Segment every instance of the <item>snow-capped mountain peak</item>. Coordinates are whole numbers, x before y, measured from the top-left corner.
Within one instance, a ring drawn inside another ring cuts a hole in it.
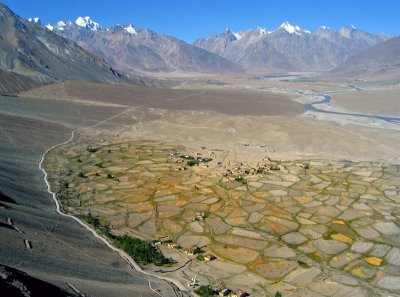
[[[56,23],[56,26],[59,27],[64,27],[67,25],[62,21],[60,21]]]
[[[222,35],[230,41],[233,42],[235,42],[239,40],[243,37],[244,34],[239,33],[235,32],[228,28],[226,28],[223,33]]]
[[[58,30],[63,31],[66,25],[66,23],[62,21],[59,21],[59,23],[58,21],[54,27],[50,26],[51,27],[54,29],[55,28]]]
[[[36,17],[34,18],[28,18],[29,23],[30,22],[33,22],[37,24],[41,24],[40,18]]]
[[[225,34],[232,34],[232,30],[230,28],[226,28],[223,32]]]
[[[339,34],[346,38],[351,38],[354,31],[358,31],[356,27],[352,25],[348,25],[348,26],[343,27],[339,30]]]
[[[123,30],[124,30],[128,33],[133,35],[137,35],[138,34],[135,27],[133,27],[130,23],[129,25],[123,28]]]
[[[259,27],[258,27],[256,31],[258,33],[260,34],[258,35],[266,35],[272,33],[265,28]]]
[[[81,27],[89,29],[94,31],[98,31],[102,28],[100,24],[94,21],[88,16],[84,17],[78,17],[75,22],[75,24]]]
[[[294,26],[290,24],[290,23],[286,21],[287,22],[282,23],[280,27],[278,28],[281,29],[282,29],[291,34],[295,33],[299,33],[301,30],[299,26]]]

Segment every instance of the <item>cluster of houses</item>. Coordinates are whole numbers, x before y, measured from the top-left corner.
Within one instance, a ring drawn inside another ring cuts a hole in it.
[[[218,292],[218,296],[223,297],[246,297],[250,295],[248,293],[240,289],[235,291],[225,287],[220,286],[215,290]],[[204,250],[203,252],[204,247],[200,247],[194,246],[184,251],[185,254],[189,256],[201,255],[202,261],[207,261],[205,262],[211,261],[217,259],[217,257],[211,254],[203,254]],[[177,244],[172,242],[168,236],[167,236],[157,238],[157,240],[154,244],[155,248],[163,244],[163,243],[167,243],[167,248],[174,249],[179,247]],[[194,288],[199,287],[199,282],[195,276],[191,278],[189,284],[187,285]]]
[[[240,290],[232,291],[231,289],[227,288],[224,288],[218,291],[218,296],[223,297],[246,297],[250,295],[250,294],[239,289]]]
[[[218,296],[223,297],[245,297],[250,296],[250,294],[240,289],[239,289],[235,291],[225,287],[221,286],[220,286],[215,290],[218,294]],[[192,276],[190,283],[187,285],[194,288],[199,287],[199,281],[198,281],[196,276],[194,276],[193,278]]]
[[[205,262],[211,261],[217,259],[217,257],[211,254],[207,254],[203,255],[203,248],[205,247],[200,247],[194,246],[184,251],[185,254],[189,256],[201,255],[202,261],[207,261]],[[175,249],[179,248],[179,245],[173,242],[172,241],[168,236],[164,236],[162,237],[158,237],[156,241],[152,245],[157,248],[163,244],[164,243],[166,243],[168,248],[171,249]]]
[[[201,255],[201,260],[204,261],[208,262],[209,261],[216,260],[217,258],[217,257],[211,254],[207,254],[203,255],[203,251],[202,248],[197,247],[193,247],[184,251],[185,254],[189,256]]]
[[[265,163],[261,164],[259,164],[257,168],[246,165],[242,163],[235,163],[231,168],[227,168],[225,172],[222,175],[229,180],[233,180],[238,176],[251,176],[262,175],[265,171],[270,170],[279,170],[280,166],[276,164],[269,165]]]

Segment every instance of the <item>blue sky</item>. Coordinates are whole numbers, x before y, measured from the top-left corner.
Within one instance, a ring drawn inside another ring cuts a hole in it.
[[[119,23],[131,23],[138,28],[149,28],[159,33],[167,34],[191,42],[198,37],[205,37],[213,33],[218,33],[228,27],[235,31],[239,31],[260,26],[272,30],[279,26],[283,21],[288,21],[305,29],[313,30],[324,24],[336,30],[345,25],[353,25],[362,30],[375,33],[381,32],[394,35],[400,35],[400,0],[288,0],[284,1],[272,0],[173,0],[166,1],[156,0],[82,0],[78,1],[50,0],[3,0],[12,10],[24,18],[33,17],[40,17],[45,24],[49,23],[53,24],[60,20],[74,20],[79,16],[89,15],[96,21],[105,26],[109,26]]]

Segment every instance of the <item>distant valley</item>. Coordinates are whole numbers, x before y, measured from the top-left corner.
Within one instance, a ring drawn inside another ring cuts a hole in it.
[[[324,26],[312,32],[286,22],[273,31],[261,28],[238,32],[227,29],[222,33],[199,39],[190,44],[173,37],[157,33],[148,29],[139,29],[131,24],[117,25],[107,28],[88,17],[79,17],[74,21],[60,21],[53,25],[42,25],[40,19],[36,17],[25,20],[15,15],[2,4],[0,21],[8,34],[0,43],[3,52],[0,58],[0,92],[8,93],[58,81],[71,79],[98,82],[108,82],[122,84],[159,85],[145,76],[198,74],[257,75],[271,73],[296,72],[325,72],[330,76],[352,77],[356,74],[382,75],[396,73],[400,54],[395,50],[390,53],[390,58],[386,59],[386,55],[375,53],[380,48],[395,47],[396,39],[391,40],[389,35],[364,32],[352,26],[346,26],[337,31]],[[380,55],[378,60],[373,59],[373,66],[367,67],[371,60],[370,56]],[[346,71],[354,63],[358,65],[356,70]],[[385,62],[377,62],[385,58]]]

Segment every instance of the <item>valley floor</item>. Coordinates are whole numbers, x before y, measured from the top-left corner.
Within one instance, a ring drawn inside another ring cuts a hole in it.
[[[51,199],[43,193],[44,183],[36,165],[40,156],[49,146],[66,141],[72,130],[77,130],[72,141],[51,151],[44,163],[55,188],[68,183],[66,201],[60,198],[64,211],[77,215],[95,214],[118,235],[127,234],[153,239],[166,235],[185,250],[195,245],[205,246],[205,254],[215,255],[217,260],[202,262],[163,243],[160,248],[166,255],[176,258],[179,264],[191,262],[175,272],[165,273],[187,285],[195,275],[199,283],[228,286],[234,289],[252,290],[253,295],[280,292],[285,296],[343,296],[356,289],[360,296],[399,294],[399,256],[398,169],[400,138],[396,123],[382,123],[374,119],[363,121],[344,115],[305,111],[305,104],[317,102],[322,94],[351,93],[348,84],[319,81],[266,81],[250,78],[209,78],[205,79],[190,78],[175,89],[151,89],[68,82],[36,89],[16,98],[1,98],[1,131],[3,163],[25,172],[26,184],[18,176],[2,179],[2,193],[17,199],[18,205],[1,208],[4,218],[11,217],[17,222],[26,220],[21,230],[32,228],[39,236],[29,236],[33,247],[31,252],[25,251],[23,244],[15,250],[25,259],[24,270],[48,280],[49,262],[57,272],[51,280],[59,284],[67,279],[82,290],[96,296],[105,285],[113,292],[140,290],[143,296],[155,294],[149,287],[146,277],[130,270],[125,263],[77,224],[56,214]],[[9,249],[0,252],[2,263],[22,269],[6,251],[24,241],[10,230]],[[74,266],[74,272],[65,272],[70,267],[53,261],[68,253],[81,264]],[[210,158],[210,162],[189,167],[181,155]],[[152,287],[163,289],[163,296],[175,296],[174,291],[166,283],[152,278]],[[353,113],[375,112],[372,106],[370,110],[347,106],[336,107],[335,94],[329,108],[347,108]],[[48,227],[34,227],[38,218],[52,222]],[[91,258],[92,248],[102,252],[102,257]],[[104,271],[99,276],[92,268],[101,266]],[[17,152],[11,164],[7,159],[12,151]],[[88,153],[89,146],[99,148],[98,152]],[[37,186],[34,200],[29,193]],[[37,208],[37,199],[47,206]],[[62,250],[70,245],[75,252]],[[79,282],[77,275],[88,276]],[[27,126],[37,133],[25,132]],[[138,282],[140,286],[131,286],[131,282]],[[26,151],[33,151],[29,158]]]

